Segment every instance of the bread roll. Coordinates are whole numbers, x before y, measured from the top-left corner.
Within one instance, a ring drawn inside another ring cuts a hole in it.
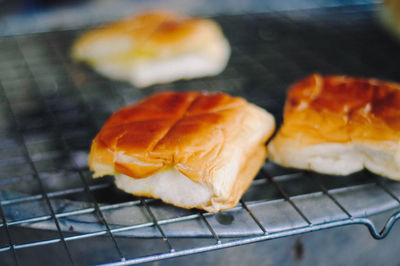
[[[110,117],[93,141],[89,157],[89,165],[95,176],[114,175],[116,186],[124,191],[136,195],[159,198],[166,202],[185,208],[198,208],[211,212],[215,212],[235,206],[263,164],[267,154],[265,143],[274,131],[274,119],[268,112],[240,98],[227,95],[222,93],[212,94],[193,92],[180,93],[174,92],[163,92],[151,96],[134,105],[122,108]]]
[[[294,84],[288,93],[284,113],[284,122],[277,134],[268,146],[270,159],[275,162],[284,166],[312,170],[322,173],[337,175],[347,175],[365,168],[377,174],[400,181],[400,84],[376,80],[341,76],[323,76],[315,74]]]
[[[138,15],[106,26],[102,28],[92,30],[82,35],[75,43],[72,49],[72,55],[75,60],[83,61],[89,64],[102,74],[113,79],[129,81],[136,87],[145,87],[157,83],[165,83],[181,79],[189,79],[199,77],[216,75],[224,70],[230,55],[230,47],[219,26],[213,21],[209,19],[186,17],[175,13],[163,11],[155,11]]]

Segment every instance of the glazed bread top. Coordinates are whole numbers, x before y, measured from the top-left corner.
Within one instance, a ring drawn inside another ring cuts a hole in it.
[[[213,94],[193,92],[180,93],[174,92],[163,92],[151,96],[134,105],[125,107],[113,114],[100,131],[93,142],[89,158],[89,163],[91,170],[95,171],[95,177],[120,173],[135,178],[145,178],[159,171],[173,167],[193,181],[199,183],[211,184],[218,175],[231,175],[235,178],[248,159],[261,147],[265,151],[264,143],[272,135],[274,128],[274,118],[264,110],[238,97],[234,97],[221,93]],[[238,160],[231,159],[236,156]]]
[[[301,144],[305,146],[328,142],[344,143],[351,142],[380,142],[384,141],[388,144],[396,144],[400,139],[400,84],[393,83],[371,79],[357,78],[342,76],[323,76],[316,74],[294,84],[289,91],[284,111],[284,123],[280,131],[281,136],[302,135]]]

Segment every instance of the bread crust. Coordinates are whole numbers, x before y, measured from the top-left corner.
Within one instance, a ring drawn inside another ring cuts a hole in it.
[[[400,179],[400,165],[396,157],[399,151],[400,131],[400,85],[395,83],[370,79],[341,76],[322,76],[318,74],[314,74],[294,84],[289,90],[284,110],[284,122],[276,136],[269,145],[270,159],[285,166],[316,170],[320,172],[332,174],[348,174],[366,168],[376,173],[395,179]],[[351,167],[351,159],[342,170],[339,166],[339,162],[345,159],[339,151],[346,152],[354,152],[361,160],[359,167]],[[378,171],[371,161],[377,161],[386,156],[387,167]],[[316,165],[317,157],[321,165]],[[321,166],[330,161],[330,165]],[[337,164],[333,163],[335,155]]]
[[[248,187],[266,158],[266,148],[264,144],[272,134],[275,126],[273,117],[264,110],[238,97],[234,97],[221,93],[213,94],[193,92],[180,93],[174,92],[164,92],[153,95],[134,105],[125,107],[113,114],[106,123],[93,141],[89,158],[89,165],[95,176],[122,174],[137,179],[145,178],[169,168],[174,168],[192,181],[209,187],[214,194],[205,205],[189,207],[201,208],[214,212],[234,206]]]

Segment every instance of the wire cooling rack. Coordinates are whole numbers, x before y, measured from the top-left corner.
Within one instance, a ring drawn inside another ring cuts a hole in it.
[[[101,77],[85,66],[76,64],[70,60],[69,53],[72,42],[83,30],[75,30],[0,37],[0,252],[0,260],[10,264],[28,264],[37,251],[48,253],[57,248],[57,260],[70,264],[78,264],[83,253],[75,245],[87,241],[87,252],[99,250],[99,245],[107,247],[108,256],[90,256],[88,263],[122,265],[153,261],[225,248],[345,225],[360,224],[366,225],[374,239],[384,238],[400,215],[400,184],[364,171],[347,177],[336,177],[283,168],[267,162],[236,208],[215,214],[177,208],[153,199],[133,197],[114,188],[112,177],[93,180],[87,166],[87,156],[91,141],[109,115],[122,106],[135,102],[155,92],[166,90],[194,90],[221,91],[242,96],[272,112],[280,124],[286,89],[292,82],[313,72],[371,77],[399,81],[400,68],[395,64],[400,61],[399,44],[376,25],[370,5],[353,7],[321,9],[250,15],[220,16],[215,18],[221,25],[232,46],[233,53],[227,69],[220,76],[153,86],[142,91],[126,83],[113,81]],[[368,216],[385,212],[392,213],[379,231]],[[125,250],[122,242],[132,238],[142,240],[136,250]],[[53,232],[45,235],[32,233],[20,236],[21,228]],[[175,244],[175,238],[191,238],[190,246]],[[142,250],[147,240],[152,240],[151,249]]]

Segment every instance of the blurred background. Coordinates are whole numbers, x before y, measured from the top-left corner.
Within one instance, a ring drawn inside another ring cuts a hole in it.
[[[345,178],[320,175],[280,168],[268,161],[237,208],[215,215],[172,207],[155,200],[137,198],[114,189],[112,177],[94,181],[87,166],[87,156],[91,141],[105,120],[122,106],[133,103],[153,93],[168,90],[184,91],[193,90],[221,91],[241,96],[273,113],[279,127],[287,89],[293,82],[315,72],[378,78],[400,82],[400,41],[382,26],[377,14],[382,8],[382,1],[374,0],[279,0],[259,1],[169,0],[23,1],[0,0],[0,265],[87,265],[108,263],[141,262],[139,258],[147,258],[150,265],[399,265],[400,226],[396,223],[384,240],[375,240],[381,228],[391,226],[400,208],[400,185],[365,171]],[[232,55],[226,70],[218,76],[156,85],[140,90],[125,82],[109,80],[86,66],[71,61],[70,48],[75,39],[88,29],[146,10],[165,8],[191,15],[210,17],[219,23],[232,47]],[[190,251],[176,258],[161,261],[173,253],[171,246],[177,251]],[[264,241],[269,234],[278,238]]]
[[[256,0],[250,0],[235,2],[227,0],[218,1],[206,0],[197,1],[193,0],[183,2],[178,0],[151,0],[147,1],[141,0],[134,1],[126,0],[108,1],[104,0],[86,1],[69,0],[53,1],[49,0],[35,1],[22,1],[0,0],[1,7],[0,14],[2,19],[0,23],[0,34],[32,32],[83,27],[117,19],[151,8],[169,8],[187,14],[193,14],[201,16],[214,16],[219,14],[230,15],[234,14],[257,13],[321,8],[326,7],[351,6],[360,6],[371,5],[381,2],[378,0],[354,0],[344,1],[336,0],[332,1],[326,0],[289,0],[285,1],[271,0],[264,1]]]

